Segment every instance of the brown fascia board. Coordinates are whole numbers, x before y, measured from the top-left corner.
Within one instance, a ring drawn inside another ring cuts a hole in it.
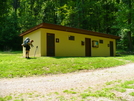
[[[23,36],[27,34],[36,30],[42,27],[42,24],[40,24],[36,26],[20,34],[19,36]]]
[[[45,23],[41,23],[43,24],[40,24],[30,29],[25,32],[20,34],[20,36],[23,36],[38,29],[41,28],[51,29],[56,30],[64,31],[68,32],[72,32],[82,34],[96,36],[108,38],[115,39],[120,39],[120,37],[108,34],[107,34],[96,32],[91,31],[82,29],[75,28],[69,27],[58,25]]]

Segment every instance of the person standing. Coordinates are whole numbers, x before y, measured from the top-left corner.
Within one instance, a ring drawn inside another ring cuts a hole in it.
[[[34,40],[29,40],[31,39],[27,37],[24,41],[25,42],[21,45],[25,47],[26,52],[25,57],[28,59],[30,59],[29,54],[30,50],[30,46],[33,47],[33,43],[32,45],[33,41]]]

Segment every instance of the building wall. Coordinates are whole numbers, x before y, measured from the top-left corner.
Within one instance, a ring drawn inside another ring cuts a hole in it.
[[[30,52],[30,57],[33,57],[35,53],[36,47],[37,45],[38,47],[36,52],[36,56],[41,56],[41,43],[40,36],[41,38],[41,33],[40,29],[37,30],[32,32],[24,36],[23,37],[23,42],[27,36],[28,37],[32,40],[34,40],[33,44],[34,46],[35,47],[31,47]],[[23,55],[25,58],[25,49],[23,46]]]
[[[55,56],[85,56],[85,45],[80,45],[82,40],[84,43],[85,44],[85,37],[86,38],[90,38],[92,43],[93,40],[95,40],[99,42],[99,40],[103,40],[103,44],[99,43],[99,47],[97,48],[91,47],[91,56],[110,56],[110,47],[107,46],[110,44],[110,41],[113,41],[114,45],[114,56],[115,54],[115,49],[116,51],[115,42],[116,44],[115,39],[106,38],[94,36],[80,34],[76,33],[61,31],[49,29],[44,29],[42,28],[40,29],[41,33],[41,54],[42,56],[46,56],[46,34],[49,33],[55,34],[55,39],[58,38],[59,38],[59,43],[56,43],[55,41]],[[74,36],[75,38],[75,40],[69,40],[69,36]]]
[[[47,50],[46,47],[46,33],[48,33],[44,30],[46,29],[40,28],[41,34],[41,56],[46,56],[47,55],[46,50]]]
[[[93,48],[92,46],[92,56],[110,56],[110,49],[109,44],[110,46],[110,41],[113,41],[114,45],[114,54],[115,52],[115,39],[111,39],[100,37],[92,37],[92,40],[97,40],[99,42],[99,40],[103,40],[103,43],[99,43],[99,46],[98,48]]]

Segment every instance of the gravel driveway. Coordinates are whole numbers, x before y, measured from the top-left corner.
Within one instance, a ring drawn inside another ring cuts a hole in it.
[[[131,63],[126,65],[108,68],[96,70],[83,71],[65,74],[52,75],[37,77],[16,78],[10,79],[0,79],[0,95],[1,97],[8,96],[17,96],[16,99],[20,97],[23,98],[19,101],[23,101],[26,97],[26,101],[45,101],[46,99],[49,101],[59,101],[54,98],[54,94],[51,96],[51,92],[55,92],[55,96],[57,92],[58,97],[59,95],[59,93],[64,91],[65,90],[73,89],[77,89],[78,92],[81,92],[89,87],[95,88],[98,89],[102,86],[107,82],[113,81],[120,80],[124,81],[132,79],[134,80],[134,63]],[[125,96],[128,101],[134,101],[134,97],[132,96]],[[94,101],[108,101],[108,99],[105,99],[105,98],[101,100],[97,99],[91,100]],[[31,95],[33,97],[28,97],[27,95],[31,92],[32,92]],[[134,92],[134,88],[133,91],[131,92]],[[36,95],[33,94],[37,93],[36,94]],[[10,100],[12,101],[14,99]],[[23,95],[18,95],[21,94]],[[22,97],[24,97],[25,95],[25,98]],[[51,97],[50,99],[50,95]],[[61,97],[60,99],[62,99]],[[63,99],[62,101],[64,101]],[[109,101],[111,101],[110,99]]]

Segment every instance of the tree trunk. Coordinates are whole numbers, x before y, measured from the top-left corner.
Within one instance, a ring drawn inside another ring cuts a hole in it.
[[[127,32],[128,41],[128,45],[129,51],[132,51],[133,50],[132,39],[131,35],[131,31]]]
[[[132,51],[133,50],[132,39],[131,33],[132,35],[131,31],[131,25],[132,18],[130,17],[132,17],[131,13],[132,5],[131,0],[128,1],[129,5],[129,9],[128,20],[128,27],[129,25],[130,27],[129,27],[130,31],[127,32],[128,40],[129,51]]]

